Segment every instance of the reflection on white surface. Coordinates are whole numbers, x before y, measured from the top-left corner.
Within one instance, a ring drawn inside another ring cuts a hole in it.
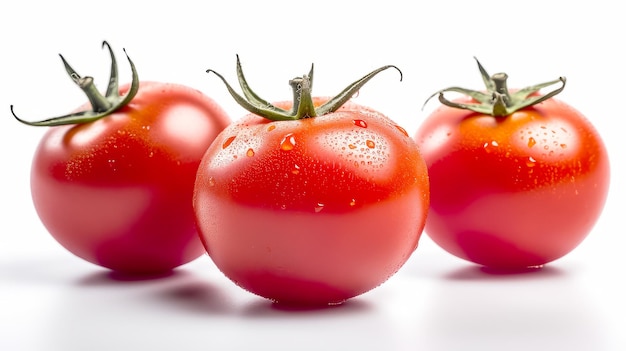
[[[584,294],[571,277],[571,273],[549,266],[540,271],[507,275],[485,272],[473,266],[447,274],[431,293],[433,302],[426,314],[430,322],[425,332],[429,340],[426,344],[431,344],[438,349],[453,350],[460,350],[469,345],[478,345],[487,350],[604,350],[607,346],[603,323],[599,314],[594,309],[589,297]]]
[[[78,279],[65,279],[63,284],[54,283],[46,288],[39,284],[39,294],[48,296],[45,303],[49,308],[45,311],[28,311],[39,319],[32,332],[37,332],[38,339],[31,339],[24,335],[15,343],[23,346],[32,344],[32,350],[159,350],[254,349],[272,346],[273,350],[318,350],[341,346],[363,345],[372,350],[381,349],[389,345],[388,323],[381,311],[369,301],[353,300],[342,306],[316,309],[283,308],[241,290],[217,274],[202,274],[202,269],[214,270],[214,266],[201,259],[192,270],[179,270],[171,275],[138,280],[116,276],[100,269],[84,274],[71,274]],[[25,269],[22,273],[41,274],[43,270]],[[375,333],[377,338],[365,341],[361,336]],[[42,276],[33,276],[33,281],[38,281]]]
[[[368,350],[614,350],[616,335],[607,325],[611,322],[602,312],[602,302],[594,301],[577,279],[577,271],[553,265],[536,272],[509,274],[487,271],[443,256],[427,241],[423,241],[425,248],[408,263],[399,274],[380,287],[340,306],[314,309],[304,309],[281,307],[241,290],[220,274],[206,256],[169,275],[142,279],[119,276],[60,253],[31,260],[16,260],[9,267],[7,261],[0,261],[0,278],[11,284],[12,289],[0,291],[5,323],[3,345],[15,345],[20,350],[173,350],[345,350],[349,349]],[[438,262],[432,270],[426,262]]]

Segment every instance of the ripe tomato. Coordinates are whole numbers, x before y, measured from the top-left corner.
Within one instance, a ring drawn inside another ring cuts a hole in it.
[[[602,211],[609,187],[609,162],[606,149],[599,134],[583,115],[565,103],[552,97],[565,87],[565,78],[513,92],[506,90],[506,75],[502,73],[489,77],[483,67],[478,64],[488,88],[486,93],[456,88],[445,89],[439,92],[440,101],[445,104],[432,113],[419,128],[415,136],[428,166],[431,183],[431,207],[425,229],[426,234],[445,250],[463,259],[482,265],[498,268],[519,268],[540,266],[564,256],[581,243],[591,230]],[[447,91],[465,93],[470,97],[449,101],[442,95]],[[558,83],[563,85],[545,96],[538,93],[540,89]]]
[[[425,221],[428,205],[428,181],[426,167],[415,143],[403,128],[379,112],[348,101],[351,95],[374,75],[390,66],[374,71],[333,99],[310,97],[310,75],[291,80],[296,101],[268,104],[249,90],[237,61],[240,82],[248,101],[236,94],[219,74],[233,96],[252,113],[226,128],[207,151],[199,168],[195,188],[194,206],[201,236],[209,255],[220,270],[240,287],[276,302],[292,304],[335,304],[363,293],[381,284],[401,268],[417,246]]]
[[[106,99],[92,90],[91,77],[80,78],[65,62],[68,72],[87,93],[95,109],[88,111],[88,105],[79,108],[80,113],[28,124],[53,126],[44,135],[36,151],[32,165],[31,181],[32,197],[39,217],[52,236],[69,251],[90,262],[122,273],[143,274],[165,272],[201,256],[205,251],[198,237],[192,205],[193,186],[196,172],[202,156],[217,134],[231,122],[225,112],[212,100],[198,91],[185,86],[156,82],[138,82],[133,63],[133,82],[118,90],[128,101],[122,103],[118,93],[115,60],[111,50],[113,63],[111,84]],[[99,105],[105,106],[109,100],[109,110],[97,111]],[[120,103],[115,111],[110,104]]]

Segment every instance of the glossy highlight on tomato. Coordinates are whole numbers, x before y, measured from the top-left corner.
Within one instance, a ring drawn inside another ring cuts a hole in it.
[[[218,104],[199,91],[183,85],[149,81],[139,82],[134,75],[133,83],[122,86],[118,92],[123,96],[133,93],[132,98],[114,110],[100,111],[89,109],[89,104],[79,107],[76,112],[64,117],[50,119],[37,125],[52,125],[42,138],[34,156],[31,173],[32,198],[39,217],[52,236],[66,249],[86,261],[118,272],[132,274],[157,274],[166,272],[206,254],[198,235],[192,205],[192,198],[196,172],[202,156],[217,134],[230,123],[229,118]],[[118,91],[116,84],[110,89],[110,96],[115,96]],[[77,83],[85,85],[85,80],[74,73]],[[86,117],[96,116],[85,122]]]
[[[430,209],[425,231],[439,246],[457,257],[485,266],[508,269],[538,267],[562,257],[578,246],[590,232],[601,214],[609,188],[609,162],[605,145],[595,128],[581,113],[565,103],[552,97],[565,86],[565,78],[561,79],[563,86],[548,97],[536,93],[547,84],[520,91],[524,98],[518,101],[514,92],[507,98],[497,94],[510,94],[501,88],[507,77],[501,74],[492,79],[484,75],[485,81],[493,83],[484,95],[472,92],[473,96],[447,101],[440,92],[440,100],[445,104],[433,112],[421,125],[415,136],[428,166],[431,191]],[[492,108],[499,97],[511,103],[500,115],[479,108]],[[515,103],[524,104],[529,99],[542,99],[518,109]],[[477,102],[476,96],[486,98]]]
[[[295,101],[315,107],[304,117],[295,113],[292,119],[275,120],[252,113],[233,123],[220,134],[207,152],[198,170],[194,202],[200,233],[209,255],[220,270],[237,285],[253,293],[279,303],[294,304],[337,304],[377,287],[397,272],[415,250],[424,225],[428,204],[428,180],[425,164],[415,143],[403,128],[379,112],[349,101],[349,97],[325,114],[317,114],[333,98],[311,98],[304,87],[304,93]],[[279,113],[290,111],[293,102],[281,102],[272,104]],[[309,86],[304,82],[298,81],[297,88]]]

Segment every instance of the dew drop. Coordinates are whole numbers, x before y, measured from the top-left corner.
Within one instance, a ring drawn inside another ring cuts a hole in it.
[[[213,177],[209,177],[208,181],[208,185],[211,187],[215,186],[216,183],[214,178]]]
[[[356,149],[357,147],[357,146],[353,144],[349,144],[348,147],[351,149]]]
[[[375,146],[375,145],[374,141],[370,140],[366,140],[366,144],[368,148],[374,148]]]
[[[292,133],[288,133],[290,134],[285,135],[280,144],[280,148],[285,151],[289,151],[293,149],[296,145],[296,141],[294,136]]]
[[[300,167],[298,165],[294,165],[294,169],[290,172],[295,175],[299,174],[300,170]]]
[[[350,203],[348,204],[352,207],[356,205],[356,201],[355,199],[351,199]]]
[[[367,128],[367,124],[364,120],[358,119],[356,119],[352,121],[356,126],[364,128]]]
[[[530,157],[529,157],[526,163],[527,167],[534,167],[536,165],[536,161],[532,156]]]
[[[408,132],[402,127],[398,125],[395,125],[396,128],[403,134],[407,137],[409,136]]]
[[[536,144],[536,140],[532,137],[531,136],[528,140],[528,147],[531,148]]]
[[[321,212],[324,208],[324,204],[322,203],[317,203],[315,207],[314,208],[315,212],[317,213]]]
[[[484,150],[488,153],[492,152],[491,151],[490,144],[486,142],[483,145]]]
[[[560,146],[563,150],[564,149],[568,146],[565,144],[560,144]]]
[[[235,140],[235,136],[230,136],[232,137],[227,138],[222,145],[222,149],[225,149]]]
[[[246,154],[249,158],[250,157],[254,156],[255,153],[253,149],[251,148],[247,150]]]
[[[276,129],[276,125],[272,124],[273,125],[269,125],[267,128],[268,133],[269,132],[275,129]]]

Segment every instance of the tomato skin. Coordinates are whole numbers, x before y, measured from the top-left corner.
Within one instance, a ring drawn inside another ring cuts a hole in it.
[[[89,262],[123,273],[146,274],[166,272],[201,256],[205,251],[198,237],[192,207],[193,186],[198,165],[204,153],[217,134],[230,123],[229,118],[219,105],[199,91],[180,85],[156,82],[142,82],[138,93],[128,105],[109,115],[91,123],[51,127],[44,135],[36,151],[32,165],[31,180],[32,197],[39,217],[52,236],[66,249]],[[125,93],[129,86],[123,86],[120,93]]]
[[[460,258],[482,265],[498,268],[518,268],[540,266],[564,256],[580,244],[588,234],[601,214],[608,192],[610,177],[608,154],[600,135],[584,116],[567,104],[553,98],[536,105],[525,108],[505,117],[495,117],[465,110],[442,106],[433,112],[420,127],[415,136],[428,166],[431,183],[431,199],[429,216],[425,228],[426,234],[445,250]]]
[[[208,150],[199,168],[195,190],[194,205],[201,237],[209,255],[217,266],[227,277],[246,290],[277,302],[295,304],[321,304],[338,303],[363,293],[381,284],[398,271],[416,248],[423,228],[428,207],[428,180],[425,164],[415,143],[403,129],[378,112],[349,102],[334,113],[300,120],[273,122],[252,114],[246,116],[223,131]],[[324,100],[318,97],[314,102],[318,106]],[[277,103],[284,108],[288,108],[288,103]]]

